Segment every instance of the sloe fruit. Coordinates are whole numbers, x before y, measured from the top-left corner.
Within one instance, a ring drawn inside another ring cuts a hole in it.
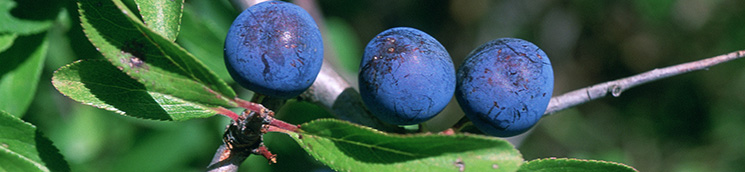
[[[537,123],[546,109],[552,94],[554,81],[552,68],[548,56],[534,44],[524,40],[513,38],[501,38],[486,43],[471,52],[458,70],[455,96],[466,115],[478,129],[488,134],[501,137],[508,137],[523,133]]]
[[[443,46],[433,37],[417,29],[405,27],[396,27],[382,32],[373,38],[367,45],[360,65],[359,78],[360,93],[365,104],[373,114],[383,121],[391,124],[406,125],[421,123],[431,118],[444,109],[452,97],[455,89],[455,69],[449,54]]]
[[[297,96],[309,87],[314,81],[320,70],[323,59],[323,44],[320,32],[314,20],[305,10],[298,6],[290,3],[278,1],[267,1],[252,6],[241,13],[232,23],[225,41],[224,57],[227,68],[230,74],[235,81],[244,87],[260,94],[285,99]]]

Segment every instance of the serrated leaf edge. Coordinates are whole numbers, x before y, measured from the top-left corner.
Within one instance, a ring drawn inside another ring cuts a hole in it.
[[[130,117],[134,117],[140,119],[152,120],[163,121],[181,121],[179,120],[169,120],[161,119],[145,118],[138,116],[125,114],[127,113],[114,107],[106,104],[108,106],[102,106],[92,103],[80,101],[65,94],[60,91],[59,90],[56,77],[58,72],[64,68],[68,68],[77,63],[85,61],[104,61],[109,62],[101,59],[94,59],[90,60],[86,59],[81,59],[65,65],[59,68],[53,72],[52,79],[52,83],[55,88],[59,92],[66,97],[79,103],[110,111],[114,112],[120,115]],[[173,96],[156,92],[152,92],[147,90],[143,90],[149,94],[153,94],[153,93],[165,96],[184,103],[187,104],[200,107],[206,109],[212,110],[214,113],[218,113],[213,109],[215,108],[205,106],[200,104],[189,101]],[[133,77],[127,75],[131,78]]]
[[[176,28],[175,32],[174,39],[172,40],[163,35],[158,32],[154,32],[156,33],[170,41],[175,42],[178,37],[179,33],[180,35],[181,24],[183,16],[184,6],[185,0],[181,0],[180,10],[178,14],[178,18],[177,23],[179,23]],[[135,3],[137,7],[140,12],[141,16],[143,23],[144,25],[145,16],[142,15],[142,9],[140,6],[141,2],[140,4],[139,1],[135,1]],[[150,28],[149,26],[148,28],[146,24],[146,26],[149,30]]]
[[[371,127],[358,124],[354,123],[344,120],[340,120],[332,118],[322,118],[314,120],[301,124],[298,133],[303,134],[306,132],[302,128],[302,126],[318,122],[335,122],[344,123],[355,126],[368,131],[387,136],[402,138],[430,137],[434,136],[439,137],[446,137],[444,138],[451,137],[462,136],[475,137],[480,139],[489,140],[501,140],[507,142],[507,141],[501,138],[481,135],[477,134],[464,133],[460,133],[452,135],[447,135],[432,133],[413,133],[409,134],[389,133],[381,131]],[[514,149],[514,144],[513,147]]]
[[[42,171],[51,171],[43,165],[29,158],[19,154],[9,149],[4,146],[0,146],[0,150],[11,154],[21,158],[26,161],[31,163],[36,167]],[[3,113],[8,115],[11,116],[11,119],[16,121],[22,123],[22,124],[32,128],[32,129],[36,130],[38,128],[32,124],[22,120],[2,110],[0,110],[0,113]]]
[[[129,18],[130,18],[129,22],[135,23],[136,27],[142,35],[144,37],[155,46],[162,53],[164,57],[172,61],[174,65],[184,71],[190,71],[181,66],[177,63],[173,62],[174,60],[168,55],[167,56],[160,44],[156,43],[147,32],[149,32],[161,37],[161,39],[168,40],[168,39],[147,27],[140,19],[133,15],[133,12],[124,5],[121,1],[113,0],[113,2],[118,9]],[[225,82],[217,76],[215,72],[206,67],[206,65],[185,49],[173,41],[165,41],[171,44],[179,50],[183,52],[190,57],[203,68],[208,70],[204,71],[213,76],[220,82],[214,83],[221,85],[217,87],[224,87],[229,89],[229,91],[234,92],[230,86]],[[219,94],[220,97],[228,98],[227,100],[232,103],[233,108],[239,106],[231,99],[229,99],[230,96],[223,95],[222,93],[214,90],[197,77],[190,73],[189,79],[196,81],[206,89],[214,93]],[[84,20],[87,21],[87,19],[82,15],[83,11],[79,6],[81,5],[79,1],[77,4],[78,8],[78,12],[80,15],[81,26],[83,27],[84,33],[89,42],[95,46],[98,51],[100,51],[99,46],[91,38],[88,32],[85,32]],[[134,78],[139,82],[145,84],[140,79]],[[111,63],[110,59],[107,58],[109,61]],[[183,11],[183,4],[182,9]]]
[[[144,32],[149,32],[158,36],[165,40],[170,40],[154,31],[148,27],[140,20],[120,1],[113,1],[116,6],[127,16],[130,18],[130,22],[133,22],[141,32],[145,38],[154,45],[158,47],[162,54],[171,61],[175,61],[166,53],[165,53],[163,48],[148,34]],[[216,78],[221,81],[217,83],[229,88],[231,88],[225,82],[220,79],[214,71],[210,70],[198,59],[193,55],[185,49],[173,41],[168,41],[168,43],[175,47],[180,51],[184,52],[188,56],[190,57],[203,68],[207,69],[206,72],[212,75]],[[205,83],[191,73],[192,74],[190,78],[195,80],[201,83]],[[189,71],[184,68],[183,66],[179,66],[178,63],[173,62],[177,67],[185,71]],[[208,86],[206,89],[212,90]],[[227,98],[229,96],[220,95]],[[183,3],[182,5],[182,11],[183,9]]]
[[[32,164],[37,168],[42,171],[48,171],[50,170],[41,164],[37,162],[35,162],[27,157],[21,155],[13,151],[2,146],[0,146],[0,150],[2,150],[2,151],[10,154],[20,158],[23,160]]]
[[[302,140],[300,135],[304,134],[317,137],[317,135],[309,134],[302,130],[302,126],[314,123],[321,122],[332,122],[345,123],[359,128],[365,130],[378,134],[391,137],[400,138],[432,137],[451,138],[455,138],[459,136],[463,136],[472,137],[479,139],[486,140],[495,140],[495,139],[504,141],[506,144],[511,145],[513,149],[517,152],[516,158],[524,160],[523,155],[510,143],[502,138],[481,135],[466,133],[460,133],[452,135],[445,135],[429,133],[424,134],[422,133],[407,134],[391,133],[384,132],[370,127],[354,123],[348,121],[331,118],[321,118],[323,119],[318,119],[307,122],[300,125],[299,130],[295,133],[288,133],[291,137]],[[316,159],[322,161],[328,161],[328,158],[313,155],[311,152],[306,152]],[[521,166],[525,164],[525,161],[520,161],[516,167],[516,171]],[[306,146],[297,142],[303,149],[307,151]],[[331,168],[338,171],[343,169]],[[351,171],[348,168],[347,171]]]

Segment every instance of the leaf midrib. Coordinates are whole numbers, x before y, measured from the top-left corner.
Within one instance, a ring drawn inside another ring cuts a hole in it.
[[[232,101],[224,98],[229,96],[224,95],[222,92],[216,91],[209,87],[209,84],[207,84],[194,74],[197,73],[191,70],[187,70],[192,68],[182,66],[180,63],[176,63],[174,59],[169,55],[165,51],[160,44],[159,44],[152,38],[148,34],[147,30],[143,30],[148,28],[142,24],[140,20],[136,18],[133,19],[132,12],[128,8],[122,9],[123,5],[120,1],[114,1],[115,6],[120,10],[126,10],[127,14],[123,14],[128,18],[129,18],[128,22],[132,24],[137,32],[141,34],[145,39],[160,52],[156,55],[169,60],[176,68],[180,70],[187,75],[179,75],[196,82],[196,83],[200,85],[205,89],[211,90],[211,92],[219,94],[225,101],[230,102]],[[107,18],[104,17],[100,19],[121,28],[125,28],[112,21]],[[105,16],[101,11],[94,7],[96,13],[97,13],[101,16]],[[155,73],[159,75],[165,76],[166,75],[159,73]],[[155,34],[159,36],[163,36],[156,33]],[[196,71],[202,73],[205,71]],[[186,52],[185,52],[187,56],[190,55]],[[159,93],[163,93],[164,92],[156,91]],[[189,91],[194,92],[193,89]],[[131,28],[127,30],[132,30]]]
[[[379,150],[397,154],[405,156],[414,157],[424,157],[424,155],[401,151],[401,150],[384,147],[381,147],[374,144],[370,144],[363,142],[354,141],[348,140],[342,138],[328,137],[311,134],[311,136],[313,136],[321,138],[325,138],[335,142],[340,142],[347,143],[364,147],[372,149],[377,149]]]

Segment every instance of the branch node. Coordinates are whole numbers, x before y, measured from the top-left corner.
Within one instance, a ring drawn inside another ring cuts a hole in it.
[[[623,91],[622,86],[618,85],[614,85],[610,87],[609,90],[611,92],[612,96],[617,97],[619,97],[621,95],[622,91]]]

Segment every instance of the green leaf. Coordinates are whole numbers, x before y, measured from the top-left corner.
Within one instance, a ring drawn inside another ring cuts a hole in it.
[[[157,33],[160,34],[170,41],[175,41],[179,32],[184,0],[135,0],[141,15],[142,15],[145,25]]]
[[[25,35],[37,33],[44,31],[52,25],[52,21],[48,20],[39,21],[33,20],[20,19],[15,17],[10,13],[13,8],[17,5],[15,1],[9,0],[0,0],[0,24],[0,33],[4,33],[8,32],[21,34]]]
[[[0,111],[0,140],[0,166],[0,171],[70,171],[68,164],[59,153],[58,149],[52,145],[52,142],[38,131],[36,127],[4,111]]]
[[[208,69],[197,59],[175,43],[152,31],[137,19],[121,1],[90,0],[78,2],[79,9],[83,29],[89,39],[108,60],[118,68],[145,85],[149,91],[161,93],[189,101],[222,106],[237,106],[233,100],[235,93],[225,82],[217,77],[214,72]]]
[[[119,113],[123,115],[131,116],[141,118],[163,120],[183,120],[209,117],[215,114],[214,107],[177,98],[176,96],[149,90],[146,86],[127,75],[106,61],[94,60],[82,60],[62,67],[53,74],[52,80],[53,84],[59,92],[79,102]]]
[[[331,119],[319,119],[301,125],[301,132],[290,134],[310,155],[337,171],[461,171],[465,170],[472,171],[515,171],[523,162],[521,154],[508,142],[500,138],[475,135],[449,135],[427,134],[405,135],[384,133],[370,128],[343,121]]]
[[[231,77],[227,71],[223,58],[225,37],[233,20],[237,15],[233,7],[228,4],[222,3],[215,3],[214,1],[198,0],[190,1],[184,5],[184,9],[182,25],[182,30],[179,35],[177,42],[192,53],[203,62],[207,67],[216,72],[219,77],[227,82],[233,82]]]
[[[17,36],[17,34],[9,33],[3,33],[5,34],[0,34],[0,52],[2,52],[9,48],[13,43],[15,39]]]
[[[22,116],[26,111],[35,95],[48,48],[48,42],[45,33],[35,35],[18,37],[13,45],[5,51],[0,53],[0,80],[0,105],[0,109],[12,114]]]
[[[633,172],[638,171],[632,167],[619,163],[595,160],[591,160],[573,159],[561,158],[557,159],[553,159],[539,159],[530,161],[522,165],[518,171],[523,172],[546,172],[561,171],[584,172]]]

